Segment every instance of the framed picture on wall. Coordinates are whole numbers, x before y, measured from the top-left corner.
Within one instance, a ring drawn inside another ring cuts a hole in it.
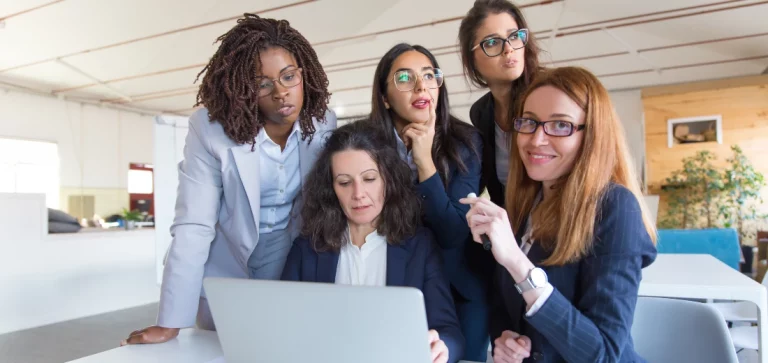
[[[681,118],[672,118],[667,120],[668,130],[668,147],[671,148],[675,145],[680,144],[694,143],[715,142],[722,144],[722,115],[709,115],[707,116],[701,116]]]

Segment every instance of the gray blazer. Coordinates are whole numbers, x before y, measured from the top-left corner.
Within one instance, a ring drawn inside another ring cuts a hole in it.
[[[200,109],[191,116],[184,149],[184,160],[178,164],[179,181],[174,222],[171,228],[173,239],[166,256],[157,324],[164,327],[177,327],[181,328],[194,326],[201,294],[203,276],[248,278],[247,262],[259,239],[258,223],[260,206],[259,143],[252,152],[252,144],[238,145],[228,137],[219,122],[210,122],[207,109]],[[316,132],[311,143],[306,140],[300,143],[299,149],[302,183],[310,171],[326,139],[336,127],[336,116],[329,110],[324,125],[315,121]],[[298,235],[300,223],[299,218],[301,194],[294,201],[289,228],[294,239]]]

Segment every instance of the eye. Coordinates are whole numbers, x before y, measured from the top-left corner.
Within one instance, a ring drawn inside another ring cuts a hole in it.
[[[557,129],[564,130],[568,129],[572,126],[571,125],[569,122],[565,121],[555,121],[554,124]]]
[[[293,73],[289,73],[282,76],[282,80],[285,81],[289,81],[294,79],[295,77],[295,73],[291,72]]]
[[[435,77],[436,76],[432,73],[427,73],[425,74],[424,75],[424,80],[433,80]]]
[[[336,183],[338,184],[338,185],[343,187],[348,185],[351,183],[348,181],[340,181]]]
[[[376,181],[376,178],[374,177],[369,177],[364,179],[365,182],[370,182],[368,183]]]
[[[411,75],[406,72],[402,72],[397,75],[397,81],[402,83],[406,83],[410,81],[411,79]]]
[[[261,81],[258,85],[258,88],[261,89],[267,89],[272,87],[272,83],[273,82],[264,80],[265,81]]]
[[[489,39],[488,38],[485,42],[486,46],[491,47],[496,46],[500,43],[499,42],[497,39],[493,38]]]

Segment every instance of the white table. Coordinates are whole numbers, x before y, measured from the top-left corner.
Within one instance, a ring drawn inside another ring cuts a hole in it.
[[[725,300],[748,301],[757,305],[759,313],[758,318],[759,357],[761,363],[768,363],[768,292],[764,286],[730,267],[710,255],[686,254],[659,254],[655,262],[643,271],[643,278],[639,288],[639,296],[701,299],[720,299]]]
[[[166,343],[151,345],[136,345],[120,347],[104,352],[69,362],[71,363],[101,363],[105,362],[118,363],[225,363],[216,332],[193,329],[183,329],[177,338]],[[470,363],[462,360],[460,363]]]

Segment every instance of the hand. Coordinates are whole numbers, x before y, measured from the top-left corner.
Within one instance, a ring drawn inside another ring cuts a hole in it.
[[[440,340],[438,332],[435,330],[429,330],[429,340],[431,352],[431,358],[433,363],[447,363],[449,356],[449,352],[447,347],[444,342]]]
[[[121,341],[120,346],[136,344],[147,344],[164,343],[178,336],[180,329],[178,328],[167,328],[156,326],[151,326],[144,329],[132,332],[126,340]]]
[[[430,111],[430,117],[423,123],[412,122],[405,126],[401,132],[401,137],[407,145],[410,145],[413,154],[414,162],[420,170],[429,171],[429,169],[435,169],[432,157],[432,148],[435,136],[436,114],[436,103],[433,98],[429,103]],[[432,175],[425,175],[428,177]]]
[[[531,343],[530,338],[508,330],[503,332],[501,336],[494,341],[493,359],[494,363],[521,363],[526,358],[530,356]]]
[[[496,205],[488,199],[475,197],[476,198],[463,198],[458,201],[463,204],[467,204],[471,206],[470,210],[466,215],[467,220],[475,242],[482,244],[481,235],[486,234],[492,242],[492,252],[496,260],[502,265],[506,267],[514,263],[517,258],[524,255],[520,249],[511,228],[508,216],[506,210]]]

